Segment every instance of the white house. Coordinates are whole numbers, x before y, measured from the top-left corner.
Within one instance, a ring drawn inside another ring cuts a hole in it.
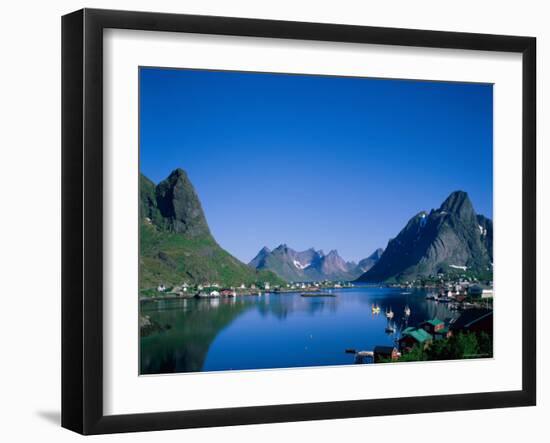
[[[159,292],[163,292],[167,289],[166,288],[164,284],[160,284],[157,288],[157,291]]]

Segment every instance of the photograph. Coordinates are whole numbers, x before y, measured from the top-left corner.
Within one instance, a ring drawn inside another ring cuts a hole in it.
[[[139,66],[139,285],[140,375],[352,365],[493,358],[493,84],[479,83],[191,69]]]

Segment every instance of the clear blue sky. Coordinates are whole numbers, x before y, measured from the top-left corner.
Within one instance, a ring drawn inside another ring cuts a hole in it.
[[[157,184],[178,166],[186,170],[199,196],[212,232],[221,246],[246,263],[265,245],[271,248],[283,243],[300,250],[312,247],[325,250],[336,249],[345,260],[359,260],[394,237],[415,213],[437,207],[454,189],[468,192],[477,212],[492,218],[493,146],[493,85],[380,79],[140,68],[140,170]]]

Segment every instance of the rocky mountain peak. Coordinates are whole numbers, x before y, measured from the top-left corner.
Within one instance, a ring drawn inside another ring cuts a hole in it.
[[[293,249],[289,248],[287,244],[286,243],[282,243],[273,250],[272,253],[280,255],[286,255],[293,256],[295,255],[295,251]]]
[[[470,217],[475,216],[475,212],[472,204],[469,198],[467,193],[463,191],[456,191],[452,192],[442,204],[439,211],[442,212],[446,212],[457,215],[461,217]]]
[[[193,237],[203,235],[210,235],[203,209],[194,188],[187,175],[182,169],[178,168],[170,173],[166,179],[159,183],[156,189],[156,200],[157,206],[162,216],[167,222],[168,228],[174,232],[179,233],[186,234]]]
[[[384,251],[384,249],[382,248],[378,248],[369,256],[366,258],[373,260],[379,260],[382,255]]]
[[[266,246],[264,246],[252,260],[249,264],[250,267],[256,268],[260,267],[265,263],[265,259],[270,255],[272,251]]]
[[[390,240],[384,253],[376,264],[358,279],[362,281],[377,282],[392,280],[408,280],[456,269],[465,269],[478,275],[487,275],[491,272],[492,242],[492,222],[488,219],[477,217],[467,192],[455,191],[447,197],[438,210],[432,210],[429,214],[423,211],[414,216],[394,239]]]
[[[361,260],[359,262],[357,265],[357,269],[362,272],[362,273],[367,271],[371,268],[379,261],[382,256],[384,252],[384,248],[378,248],[370,255],[368,257]]]
[[[203,210],[196,192],[187,175],[182,169],[178,168],[170,173],[167,178],[157,185],[142,174],[139,181],[140,203],[139,209],[140,223],[140,289],[150,290],[160,283],[168,285],[178,285],[183,282],[202,283],[214,281],[226,286],[254,283],[260,281],[282,284],[282,280],[270,272],[253,270],[221,248],[210,233]],[[197,238],[201,241],[182,241],[182,239]]]

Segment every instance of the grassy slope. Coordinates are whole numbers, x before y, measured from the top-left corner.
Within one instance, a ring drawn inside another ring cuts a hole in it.
[[[170,287],[184,282],[195,283],[216,282],[225,286],[236,286],[243,283],[248,285],[252,283],[269,282],[273,284],[281,284],[285,282],[270,271],[256,271],[250,268],[232,256],[220,247],[211,236],[205,236],[194,238],[190,238],[184,235],[159,230],[152,225],[142,223],[140,227],[140,290],[156,287],[160,282]]]

